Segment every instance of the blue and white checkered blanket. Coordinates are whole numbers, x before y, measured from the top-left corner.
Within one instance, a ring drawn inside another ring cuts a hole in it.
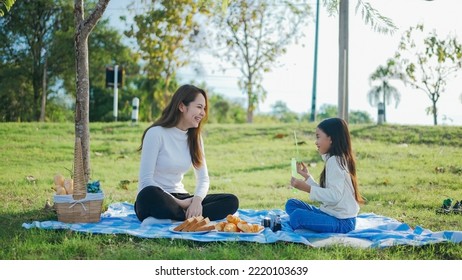
[[[23,227],[27,229],[35,228],[56,230],[63,229],[79,232],[106,234],[126,234],[144,238],[159,238],[184,239],[204,242],[223,241],[240,241],[264,243],[271,243],[282,241],[304,244],[315,247],[322,247],[337,244],[349,246],[366,248],[371,247],[387,247],[397,245],[411,245],[415,246],[441,242],[453,242],[458,243],[462,242],[462,231],[447,231],[435,232],[419,227],[413,229],[406,224],[390,218],[370,213],[363,213],[358,216],[356,230],[346,234],[324,234],[305,231],[293,231],[288,222],[288,215],[280,209],[264,210],[239,209],[236,215],[250,223],[259,223],[265,216],[280,215],[282,222],[282,231],[273,232],[267,227],[260,235],[224,234],[215,232],[201,233],[175,233],[171,229],[179,223],[161,223],[146,225],[142,225],[135,215],[132,204],[124,202],[111,204],[101,217],[101,221],[97,223],[85,223],[69,224],[56,221],[35,221],[31,223],[23,223]]]

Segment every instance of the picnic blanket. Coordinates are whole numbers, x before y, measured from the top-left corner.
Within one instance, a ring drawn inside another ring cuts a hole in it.
[[[110,204],[107,211],[101,215],[101,221],[97,223],[85,223],[69,224],[56,221],[36,221],[21,224],[26,229],[37,228],[41,229],[56,230],[62,229],[80,232],[98,234],[124,234],[136,236],[142,238],[159,238],[182,239],[204,242],[233,241],[268,243],[283,241],[303,244],[314,247],[323,247],[337,244],[355,247],[368,248],[379,248],[400,245],[411,245],[415,246],[443,242],[451,242],[458,243],[462,242],[462,231],[446,231],[434,232],[420,227],[412,228],[406,224],[391,218],[370,213],[362,213],[358,216],[356,229],[346,234],[320,233],[311,232],[306,230],[294,230],[290,227],[288,215],[281,209],[264,210],[240,209],[234,214],[250,223],[260,223],[263,217],[280,215],[282,224],[282,230],[274,232],[268,227],[260,234],[222,233],[218,232],[196,233],[176,233],[171,229],[182,222],[173,222],[169,220],[161,220],[156,223],[142,224],[137,218],[134,212],[133,204],[125,202]]]

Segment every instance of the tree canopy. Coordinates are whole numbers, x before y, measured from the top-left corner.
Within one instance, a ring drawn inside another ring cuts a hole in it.
[[[402,81],[425,94],[431,100],[431,105],[427,109],[427,113],[433,115],[434,126],[438,124],[438,116],[437,103],[441,95],[445,92],[445,88],[449,79],[455,77],[457,73],[462,67],[462,46],[455,36],[449,35],[445,38],[441,38],[433,31],[425,34],[423,25],[419,24],[414,27],[411,27],[402,35],[398,50],[394,56],[400,66]]]
[[[286,52],[287,46],[303,36],[302,27],[308,22],[309,4],[303,0],[266,1],[254,0],[237,0],[230,2],[225,15],[213,18],[218,30],[216,36],[217,50],[216,55],[239,69],[240,75],[238,86],[247,97],[247,122],[252,122],[254,112],[260,102],[265,100],[267,92],[262,86],[263,73],[268,72],[277,63],[277,59]]]

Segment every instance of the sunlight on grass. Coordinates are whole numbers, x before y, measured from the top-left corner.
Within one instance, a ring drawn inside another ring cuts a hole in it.
[[[69,178],[73,162],[74,127],[72,123],[1,123],[0,128],[1,165],[0,170],[0,241],[3,246],[0,259],[242,259],[371,259],[462,259],[461,244],[440,244],[418,247],[399,246],[378,251],[336,247],[310,249],[298,244],[261,244],[207,243],[133,238],[128,236],[90,235],[64,231],[25,230],[20,227],[23,222],[56,219],[55,214],[43,210],[45,201],[53,196],[53,175],[60,173]],[[436,215],[435,211],[447,196],[462,201],[462,127],[391,126],[371,126],[351,125],[353,148],[357,159],[358,179],[362,193],[367,200],[361,211],[392,217],[413,227],[420,226],[436,231],[447,230],[461,230],[461,215]],[[284,209],[285,201],[292,197],[307,200],[308,194],[290,188],[290,158],[295,157],[310,164],[309,170],[317,180],[324,165],[314,146],[315,124],[288,124],[206,125],[204,133],[207,162],[211,180],[210,193],[229,192],[239,196],[241,208],[264,209]],[[100,181],[106,196],[103,207],[115,202],[125,201],[133,203],[136,195],[140,155],[137,150],[146,122],[133,127],[128,123],[91,123],[91,163],[92,179]],[[190,192],[194,191],[195,180],[192,171],[185,175],[184,184]],[[294,142],[293,131],[297,132],[298,153]],[[27,180],[26,176],[32,176],[34,181]]]

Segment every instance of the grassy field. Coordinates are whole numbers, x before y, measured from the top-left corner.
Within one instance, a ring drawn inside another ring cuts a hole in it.
[[[0,244],[0,259],[158,259],[232,259],[294,260],[299,259],[326,260],[371,259],[382,260],[405,259],[462,259],[462,244],[443,243],[418,247],[400,246],[383,249],[358,249],[339,246],[317,249],[290,243],[262,244],[229,242],[203,243],[182,240],[144,239],[121,235],[100,235],[82,234],[69,231],[25,230],[20,225],[27,221],[56,219],[56,213],[44,210],[45,201],[53,196],[53,175],[60,173],[68,177],[73,161],[74,123],[0,123]],[[399,126],[395,125],[376,126],[352,125],[353,148],[357,158],[358,178],[362,192],[368,202],[360,210],[394,218],[413,226],[421,226],[435,231],[448,230],[462,230],[462,215],[436,215],[435,211],[447,196],[462,201],[462,127]],[[239,196],[241,208],[267,209],[282,208],[289,197],[306,198],[306,193],[292,191],[289,186],[290,176],[290,158],[296,156],[311,165],[310,171],[317,178],[324,166],[314,146],[314,124],[288,124],[206,125],[204,137],[207,159],[211,180],[210,192],[230,192]],[[104,204],[123,201],[134,202],[139,164],[139,154],[136,150],[140,143],[140,138],[147,123],[132,126],[128,123],[93,123],[91,127],[91,161],[92,179],[99,179],[106,196]],[[194,178],[191,171],[185,178],[185,186],[194,186]],[[293,130],[300,142],[298,156],[294,143]],[[26,176],[34,176],[35,181],[26,180]]]

